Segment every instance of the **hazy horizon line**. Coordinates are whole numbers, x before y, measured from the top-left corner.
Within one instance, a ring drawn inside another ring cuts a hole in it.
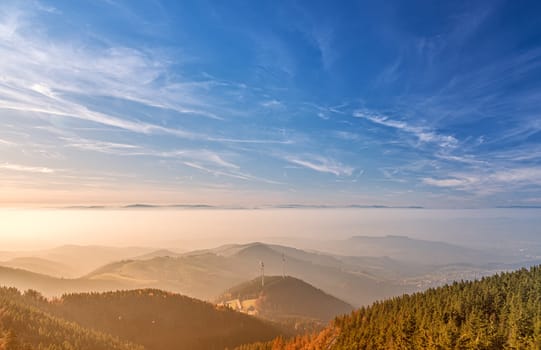
[[[49,205],[45,204],[29,205],[0,205],[0,209],[57,209],[68,210],[72,209],[79,210],[106,210],[111,209],[115,210],[122,209],[170,209],[213,210],[253,210],[276,209],[430,209],[453,210],[497,209],[541,209],[541,206],[533,205],[480,206],[464,207],[430,207],[418,205],[391,205],[369,204],[310,204],[292,203],[272,204],[250,205],[239,205],[227,204],[221,205],[202,203],[187,204],[185,203],[171,203],[167,204],[161,203],[156,203],[142,202],[140,203],[110,204],[95,204],[81,205],[77,204],[69,205]]]

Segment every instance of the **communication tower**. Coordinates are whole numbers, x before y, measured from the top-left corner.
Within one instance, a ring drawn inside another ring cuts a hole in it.
[[[261,285],[263,289],[264,286],[264,262],[262,261],[260,261],[261,280]]]

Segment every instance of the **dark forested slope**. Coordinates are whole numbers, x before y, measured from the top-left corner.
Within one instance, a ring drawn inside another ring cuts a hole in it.
[[[310,336],[298,337],[289,341],[278,339],[269,343],[248,345],[238,348],[243,350],[318,349],[509,349],[541,349],[541,267],[537,266],[529,270],[523,269],[515,272],[502,274],[471,282],[458,282],[450,285],[376,303],[369,307],[361,308],[349,315],[337,318],[330,326],[321,333]]]
[[[219,308],[209,303],[177,294],[151,289],[101,293],[89,293],[65,295],[60,299],[48,305],[50,312],[65,319],[74,321],[86,327],[100,330],[145,346],[147,350],[190,349],[222,349],[226,347],[233,347],[246,342],[273,338],[281,333],[276,327],[264,321],[224,308]]]
[[[180,295],[151,289],[98,293],[71,294],[49,301],[33,290],[22,294],[14,288],[0,288],[0,350],[38,349],[51,350],[122,350],[217,349],[231,348],[246,343],[257,341],[267,341],[284,333],[275,326],[265,321],[205,302]]]
[[[29,292],[23,295],[13,288],[0,288],[0,350],[28,350],[32,349],[49,350],[142,350],[143,347],[125,342],[106,334],[84,328],[74,323],[63,320],[39,309],[35,306],[44,302],[37,294]]]

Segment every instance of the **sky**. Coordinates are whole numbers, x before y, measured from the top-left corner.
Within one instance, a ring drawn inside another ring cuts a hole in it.
[[[256,206],[292,203],[340,206],[349,204],[459,208],[541,205],[541,3],[537,1],[338,1],[128,1],[106,0],[80,1],[1,1],[0,9],[0,206],[50,205],[195,204]]]

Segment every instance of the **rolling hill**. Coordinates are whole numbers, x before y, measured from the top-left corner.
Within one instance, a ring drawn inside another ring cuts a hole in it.
[[[31,251],[0,251],[0,261],[7,261],[7,263],[0,262],[0,265],[17,268],[21,268],[30,271],[38,273],[43,273],[51,276],[69,278],[76,278],[88,273],[106,264],[116,261],[135,257],[150,253],[156,250],[151,248],[130,247],[89,246],[75,245],[65,245],[50,249]],[[43,262],[44,264],[35,263],[39,261]]]
[[[0,266],[22,269],[29,271],[54,277],[75,277],[77,274],[76,270],[67,264],[38,257],[17,257],[19,258],[14,258],[7,261],[0,262]]]
[[[217,299],[217,303],[224,303],[240,311],[254,314],[262,318],[280,322],[291,322],[307,321],[324,324],[339,315],[351,312],[354,308],[345,302],[322,291],[299,279],[288,276],[265,276],[263,287],[261,278],[257,278],[234,287],[227,291]]]
[[[541,266],[536,266],[531,268],[487,277],[477,281],[455,283],[423,292],[391,299],[355,311],[349,315],[339,317],[327,328],[320,333],[297,338],[287,341],[279,338],[271,342],[241,346],[237,350],[328,349],[515,349],[541,349]]]
[[[235,244],[181,254],[168,250],[152,250],[133,256],[126,260],[117,260],[106,264],[79,278],[53,280],[42,274],[29,274],[24,271],[4,268],[0,271],[0,283],[24,289],[33,288],[49,296],[58,296],[66,292],[102,291],[122,289],[153,288],[171,291],[205,300],[213,300],[226,289],[259,276],[259,263],[264,261],[267,275],[282,275],[284,267],[286,274],[303,280],[310,284],[355,306],[367,305],[376,300],[417,291],[462,279],[471,279],[508,269],[510,265],[483,263],[483,255],[476,251],[439,242],[421,241],[402,237],[390,236],[386,237],[355,237],[350,240],[338,241],[340,246],[350,252],[369,253],[365,251],[376,247],[380,253],[386,253],[407,259],[400,260],[387,256],[336,255],[265,243]],[[61,259],[63,253],[68,255],[66,266],[80,252],[84,259],[89,259],[93,247],[64,246],[52,251],[57,252],[46,256]],[[98,248],[97,261],[107,261],[114,256],[136,252],[140,249]],[[446,264],[466,258],[467,264]],[[338,249],[334,243],[330,242],[328,249]],[[512,266],[530,266],[530,262]],[[477,260],[479,264],[469,263],[469,259]],[[433,262],[441,255],[440,264]]]
[[[132,259],[135,260],[147,260],[152,259],[158,257],[177,257],[181,255],[180,253],[177,253],[167,249],[160,249],[142,255],[133,257]]]
[[[285,266],[287,274],[301,279],[353,305],[363,305],[384,297],[401,294],[408,288],[363,271],[349,272],[345,263],[333,256],[281,246],[258,243],[241,245],[229,245],[210,250],[204,250],[184,254],[178,257],[158,257],[147,260],[128,260],[107,265],[85,276],[86,279],[106,281],[122,281],[136,283],[140,286],[169,290],[206,300],[213,300],[226,289],[258,276],[260,261],[264,261],[267,275],[281,275],[283,268],[283,257],[286,261]]]
[[[119,281],[93,280],[81,278],[77,279],[71,279],[57,278],[24,270],[5,267],[0,266],[0,286],[5,286],[14,287],[21,290],[26,290],[31,289],[36,290],[49,297],[55,296],[59,296],[64,293],[71,292],[103,291],[132,288],[136,285],[130,284]]]

